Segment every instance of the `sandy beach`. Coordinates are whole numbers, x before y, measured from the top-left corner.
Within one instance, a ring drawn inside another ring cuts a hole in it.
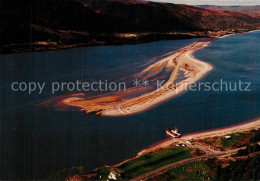
[[[135,114],[144,111],[153,107],[186,91],[189,87],[189,85],[199,80],[208,72],[214,68],[209,64],[199,60],[193,57],[192,55],[195,51],[203,48],[209,45],[214,39],[208,39],[200,42],[196,42],[173,53],[149,66],[139,73],[137,75],[143,79],[148,79],[159,73],[164,66],[169,71],[171,71],[170,77],[168,79],[163,85],[159,87],[155,90],[138,96],[137,97],[125,98],[125,96],[139,90],[126,90],[117,92],[117,93],[101,96],[97,98],[87,99],[76,97],[70,97],[63,100],[62,99],[62,103],[68,106],[80,107],[81,111],[86,111],[86,113],[96,113],[97,115],[108,116],[123,116]],[[185,79],[177,83],[176,82],[179,75],[180,71],[183,71],[185,75]]]
[[[190,133],[182,136],[181,139],[189,140],[194,139],[202,139],[212,137],[220,137],[226,135],[228,135],[234,133],[241,133],[245,132],[250,131],[253,129],[257,130],[258,129],[260,128],[260,118],[257,118],[257,119],[250,121],[226,127],[219,128],[210,130],[208,130],[201,132]],[[168,138],[152,145],[146,149],[143,150],[136,155],[138,156],[151,152],[155,151],[159,149],[168,147],[173,144],[173,140],[172,138]],[[177,140],[176,138],[175,142]]]
[[[213,137],[219,137],[227,135],[234,133],[242,133],[250,131],[253,129],[258,130],[256,129],[260,129],[260,118],[257,118],[257,119],[238,124],[233,125],[231,126],[208,130],[201,132],[190,133],[182,136],[181,139],[182,140],[201,139]],[[125,160],[113,166],[117,167],[127,162],[137,158],[148,153],[157,151],[157,150],[170,147],[174,142],[174,141],[178,141],[178,139],[179,138],[175,139],[169,137],[152,145],[145,149],[144,149],[136,154],[136,156]]]

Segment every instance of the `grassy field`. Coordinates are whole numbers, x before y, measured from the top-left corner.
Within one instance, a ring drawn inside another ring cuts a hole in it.
[[[218,144],[225,148],[232,148],[237,146],[235,145],[237,145],[241,142],[242,142],[247,139],[249,135],[244,133],[240,133],[236,134],[230,134],[231,138],[229,139],[222,138],[218,141],[215,143]]]
[[[231,138],[229,139],[223,138],[225,137],[220,137],[208,138],[200,141],[213,146],[220,148],[221,150],[232,149],[240,147],[244,145],[245,145],[249,144],[250,140],[250,139],[253,135],[253,133],[249,132],[251,133],[240,133],[230,134]]]
[[[123,164],[119,168],[125,172],[122,174],[123,178],[133,178],[145,173],[177,161],[179,161],[187,158],[191,158],[192,156],[190,153],[192,149],[188,148],[171,148],[167,149],[163,149],[153,153],[151,153],[136,159]]]
[[[155,181],[159,180],[162,181],[175,180],[188,181],[195,180],[193,181],[202,180],[206,180],[210,179],[211,181],[211,177],[210,172],[206,165],[200,162],[194,162],[186,164],[185,164],[181,166],[177,167],[166,172],[165,174],[157,176],[149,180],[151,181]]]

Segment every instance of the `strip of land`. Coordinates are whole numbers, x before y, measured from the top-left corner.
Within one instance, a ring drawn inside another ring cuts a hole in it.
[[[110,172],[113,171],[118,174],[120,173],[124,180],[147,180],[151,179],[158,180],[158,177],[164,177],[165,172],[168,178],[170,170],[182,166],[187,165],[187,163],[195,163],[195,166],[191,167],[191,169],[196,171],[198,169],[196,165],[201,164],[206,164],[208,161],[208,169],[211,169],[212,173],[204,174],[203,175],[209,177],[215,177],[213,173],[214,171],[216,174],[216,165],[225,166],[230,163],[230,160],[234,161],[237,160],[244,160],[253,156],[253,157],[260,154],[259,150],[260,148],[259,144],[260,126],[260,119],[258,119],[237,125],[198,133],[189,134],[179,138],[169,138],[146,149],[138,153],[135,157],[126,160],[116,165],[100,167],[89,173],[79,175],[75,175],[67,179],[70,180],[86,180],[84,179],[106,180]],[[213,145],[200,139],[211,139],[209,138],[214,137]],[[222,150],[213,148],[222,145],[225,149]],[[183,170],[182,174],[187,171]],[[200,178],[202,175],[199,174]],[[229,138],[225,137],[229,136]]]
[[[174,142],[178,141],[182,142],[186,142],[189,140],[194,139],[198,140],[199,139],[205,139],[213,137],[217,137],[220,138],[227,135],[231,135],[233,133],[237,134],[246,133],[252,132],[252,130],[258,130],[260,127],[260,120],[258,117],[258,119],[240,124],[235,125],[218,129],[211,130],[203,132],[184,135],[181,139],[168,139],[140,152],[138,154],[137,158],[141,156],[141,155],[145,155],[156,151],[159,150],[171,147],[173,143]],[[202,145],[197,143],[190,145],[190,147],[194,147],[203,151],[207,154],[197,157],[189,158],[176,162],[164,166],[131,179],[132,181],[139,180],[147,180],[156,176],[162,174],[171,169],[191,162],[202,160],[202,159],[217,158],[231,155],[232,154],[236,154],[239,150],[247,148],[244,145],[243,147],[237,146],[240,148],[234,148],[223,151],[217,151],[213,149],[210,149],[213,147],[208,147],[203,144]],[[239,142],[239,140],[235,140],[237,141],[232,141],[235,142]],[[251,137],[248,134],[247,137]],[[257,139],[256,142],[258,141]]]
[[[76,97],[70,97],[63,100],[62,103],[69,106],[80,107],[82,111],[86,111],[86,113],[96,113],[97,115],[110,116],[123,116],[130,115],[145,111],[157,105],[182,93],[188,89],[189,85],[199,80],[208,72],[213,68],[210,64],[199,60],[193,57],[192,55],[196,50],[201,49],[209,45],[214,39],[207,39],[207,40],[196,42],[175,52],[167,57],[151,65],[142,71],[138,74],[142,79],[146,79],[151,77],[155,75],[161,71],[162,67],[165,67],[169,70],[171,70],[171,74],[169,78],[163,85],[159,87],[155,90],[151,92],[146,93],[136,97],[129,98],[125,98],[129,91],[129,90],[120,91],[115,94],[102,96],[97,98],[91,99],[87,99]],[[180,71],[183,71],[185,75],[185,79],[177,83],[176,82],[179,75]]]
[[[183,135],[181,139],[182,141],[196,139],[203,139],[213,137],[220,137],[226,135],[228,135],[234,133],[241,133],[249,131],[253,129],[259,129],[260,127],[260,118],[258,118],[258,119],[239,124],[234,125],[227,127],[220,128],[206,131],[196,133],[192,133],[184,135]],[[157,143],[148,148],[143,150],[136,155],[140,155],[138,156],[164,148],[168,147],[172,144],[173,140],[172,138],[168,138]]]

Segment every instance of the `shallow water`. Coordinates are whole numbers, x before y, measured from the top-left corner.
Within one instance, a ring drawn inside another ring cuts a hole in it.
[[[214,69],[203,78],[200,82],[206,81],[213,82],[220,79],[233,82],[240,80],[252,82],[251,92],[239,92],[189,91],[150,110],[143,113],[126,117],[97,117],[79,112],[75,109],[65,110],[49,107],[36,106],[37,104],[53,96],[50,91],[46,88],[42,95],[12,92],[10,86],[13,81],[38,81],[42,82],[83,80],[88,81],[99,79],[113,81],[135,74],[153,62],[161,58],[160,56],[188,45],[199,39],[185,40],[163,41],[134,45],[75,48],[76,49],[42,52],[0,55],[0,77],[1,89],[0,100],[1,104],[0,115],[1,148],[0,157],[1,162],[0,171],[1,179],[36,178],[45,178],[50,174],[62,168],[69,168],[75,166],[83,165],[89,170],[105,164],[114,164],[133,156],[139,151],[148,146],[165,138],[165,128],[177,126],[182,133],[205,130],[235,124],[255,118],[260,115],[260,54],[259,49],[260,41],[260,32],[250,33],[232,36],[217,40],[206,48],[196,52],[194,56],[213,65]],[[58,95],[63,95],[69,92],[59,92]]]

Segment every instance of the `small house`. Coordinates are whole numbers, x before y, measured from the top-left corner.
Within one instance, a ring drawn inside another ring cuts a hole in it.
[[[225,139],[231,139],[231,136],[227,135],[229,136],[225,136]]]
[[[108,176],[109,179],[112,180],[116,180],[120,179],[120,174],[115,171],[111,171],[109,175]]]

